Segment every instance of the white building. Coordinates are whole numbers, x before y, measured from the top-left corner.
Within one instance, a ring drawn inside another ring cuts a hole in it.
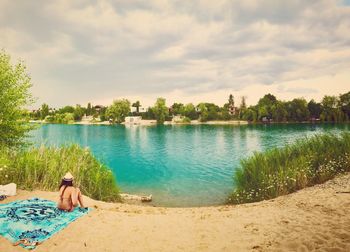
[[[142,117],[140,116],[128,116],[126,117],[125,118],[125,124],[140,124],[142,119]]]
[[[175,115],[174,117],[173,115],[172,122],[177,123],[183,122],[184,117],[181,115]]]
[[[148,111],[148,109],[143,107],[139,107],[139,113],[144,113]],[[137,107],[132,107],[130,108],[132,113],[137,112]]]

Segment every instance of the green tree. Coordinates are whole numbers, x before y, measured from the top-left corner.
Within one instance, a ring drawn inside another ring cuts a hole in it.
[[[310,113],[310,116],[314,118],[320,118],[320,115],[322,111],[322,105],[320,103],[316,103],[312,98],[308,104],[308,109]]]
[[[50,123],[54,123],[55,121],[55,116],[53,115],[49,115],[45,117],[45,121]]]
[[[184,115],[192,120],[194,120],[198,119],[198,115],[196,111],[195,106],[191,103],[184,105]]]
[[[184,111],[185,111],[184,105],[181,103],[174,103],[171,107],[172,115],[185,115]]]
[[[49,107],[48,105],[44,103],[43,105],[42,103],[41,109],[41,113],[40,111],[41,117],[42,120],[46,118],[47,115],[49,115]]]
[[[309,120],[310,113],[308,109],[307,102],[304,98],[296,98],[289,102],[287,107],[288,111],[288,120],[291,121],[296,121],[300,122]]]
[[[224,104],[223,108],[227,110],[228,114],[228,117],[226,111],[224,111],[221,113],[222,117],[221,119],[224,118],[228,119],[226,120],[235,119],[233,118],[240,115],[236,114],[236,111],[237,113],[235,106],[234,97],[231,93],[229,96],[228,103]],[[208,109],[210,110],[209,107]]]
[[[90,101],[87,106],[86,113],[87,117],[88,116],[92,115],[92,109]]]
[[[287,120],[288,112],[286,108],[286,106],[284,102],[280,101],[276,101],[276,103],[271,107],[272,119],[275,121],[280,122],[285,121]]]
[[[58,113],[62,114],[69,113],[74,113],[74,109],[75,110],[73,106],[66,106],[64,107],[59,109],[58,112]]]
[[[110,119],[111,119],[113,123],[120,123],[124,121],[126,116],[130,113],[130,102],[126,99],[121,99],[119,100],[114,100],[112,105],[109,106],[106,111],[106,116]]]
[[[155,120],[156,118],[153,111],[152,107],[149,107],[145,113],[142,113],[142,119],[149,120]]]
[[[75,118],[74,117],[74,113],[67,113],[63,114],[63,120],[62,122],[67,124],[69,123],[73,123]]]
[[[107,120],[106,111],[107,111],[107,107],[102,107],[100,110],[100,119],[102,122]]]
[[[30,118],[33,120],[39,120],[41,118],[40,115],[40,110],[34,110],[30,112]]]
[[[243,96],[241,98],[241,103],[239,109],[239,119],[242,119],[245,112],[247,108],[246,103],[246,98],[247,97]]]
[[[246,109],[247,108],[246,103],[246,97],[244,96],[242,96],[241,99],[240,109]]]
[[[202,122],[206,122],[208,119],[208,109],[205,104],[206,103],[201,103],[197,106],[200,112],[200,116],[199,120]]]
[[[339,114],[340,114],[338,110],[339,110],[338,106],[339,102],[338,98],[335,96],[326,96],[328,95],[324,96],[321,103],[323,108],[323,110],[320,116],[320,119],[324,121],[339,121]]]
[[[208,112],[208,116],[207,120],[217,120],[221,119],[220,116],[219,112],[221,112],[220,109],[220,107],[212,103],[205,103],[205,105],[207,108]]]
[[[28,123],[27,120],[23,119],[23,115],[24,107],[33,103],[33,98],[29,91],[31,84],[31,79],[24,64],[20,62],[15,65],[11,65],[10,56],[3,51],[0,51],[0,145],[8,147],[19,147],[27,142],[25,139],[27,137],[28,133],[34,127]]]
[[[94,118],[98,117],[98,112],[96,111],[96,107],[94,106],[92,106],[91,110],[91,114]]]
[[[268,95],[267,93],[264,97],[259,100],[257,105],[258,107],[258,118],[261,119],[265,117],[268,118],[272,118],[272,106],[276,104],[277,100],[275,96],[269,93]]]
[[[349,120],[350,118],[350,92],[347,92],[347,93],[340,95],[339,100],[339,104],[342,111],[343,112],[346,119],[347,120]]]
[[[152,109],[153,112],[157,121],[157,124],[163,124],[165,120],[165,119],[169,114],[169,110],[166,106],[166,100],[163,98],[158,98],[153,108]]]
[[[255,122],[256,122],[258,118],[258,114],[256,110],[252,107],[249,107],[245,112],[243,115],[243,119],[248,121]]]
[[[140,102],[138,101],[137,101],[131,105],[133,106],[131,107],[136,107],[136,113],[139,113],[139,109],[141,106]]]
[[[234,98],[232,94],[230,94],[229,97],[229,106],[234,106]]]
[[[225,103],[223,107],[222,106],[220,114],[221,120],[230,120],[234,117],[230,115],[229,110],[229,104],[227,103]]]
[[[82,105],[77,104],[75,108],[73,114],[75,122],[76,121],[80,121],[82,118],[84,114],[84,109],[80,106]]]
[[[258,116],[261,121],[264,118],[271,118],[271,109],[268,108],[271,108],[265,105],[262,106],[259,106],[258,109],[258,115],[260,116]]]

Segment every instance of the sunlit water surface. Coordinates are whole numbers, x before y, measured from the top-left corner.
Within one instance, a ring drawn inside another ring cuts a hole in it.
[[[123,192],[138,194],[153,194],[153,204],[163,206],[195,206],[214,205],[223,203],[233,187],[233,172],[239,165],[240,159],[248,157],[255,151],[262,151],[276,147],[283,146],[294,141],[299,138],[325,132],[338,132],[350,130],[349,124],[324,124],[320,125],[304,124],[256,125],[232,126],[195,125],[170,126],[122,126],[66,125],[48,124],[40,127],[32,132],[34,142],[39,145],[43,143],[57,146],[68,143],[77,143],[84,147],[88,146],[97,158],[109,166],[116,176],[118,184]]]

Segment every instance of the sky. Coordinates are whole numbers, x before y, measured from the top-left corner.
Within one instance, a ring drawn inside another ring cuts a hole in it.
[[[126,98],[132,102],[139,100],[143,106],[153,105],[157,97],[165,97],[169,106],[174,102],[190,103],[211,102],[221,105],[227,102],[229,94],[233,94],[237,103],[245,95],[248,104],[255,104],[265,93],[271,93],[281,100],[289,100],[298,97],[320,101],[324,95],[336,95],[350,91],[350,0],[293,0],[287,1],[269,0],[265,1],[257,0],[200,0],[196,1],[136,0],[97,1],[89,0],[30,1],[22,0],[0,0],[0,48],[12,56],[12,62],[24,61],[32,78],[32,93],[37,99],[34,107],[46,102],[53,107],[88,103],[108,105],[115,99]]]

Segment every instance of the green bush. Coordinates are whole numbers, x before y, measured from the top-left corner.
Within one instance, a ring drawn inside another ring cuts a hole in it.
[[[53,122],[55,121],[55,117],[51,115],[49,115],[45,117],[45,121],[48,122],[52,123]]]
[[[241,161],[240,167],[235,171],[234,178],[235,189],[228,199],[228,203],[239,203],[254,202],[273,198],[293,192],[305,187],[324,182],[334,177],[336,174],[350,171],[350,133],[345,132],[338,136],[332,134],[318,135],[313,137],[300,140],[293,144],[280,149],[276,148],[262,153],[256,153],[251,157]]]
[[[63,121],[62,122],[67,124],[72,123],[74,123],[74,114],[72,113],[65,113],[63,119]]]
[[[182,119],[182,123],[191,123],[191,119],[187,117],[185,117]]]
[[[0,150],[0,184],[6,184],[12,182],[16,183],[20,189],[29,190],[39,189],[40,190],[57,191],[62,178],[66,172],[70,171],[75,178],[74,183],[81,189],[83,194],[97,200],[110,201],[120,201],[119,189],[116,184],[114,175],[111,170],[96,159],[88,149],[84,149],[77,145],[71,145],[60,147],[50,147],[42,146],[39,148],[32,148],[28,150],[23,150],[17,151],[5,149]]]

